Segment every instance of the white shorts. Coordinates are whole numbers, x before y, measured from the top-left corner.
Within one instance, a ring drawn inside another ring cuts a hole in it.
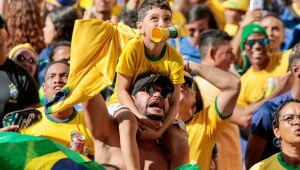
[[[112,103],[114,104],[110,104],[107,108],[110,115],[114,117],[116,112],[120,110],[121,109],[126,109],[131,110],[129,108],[119,103]]]

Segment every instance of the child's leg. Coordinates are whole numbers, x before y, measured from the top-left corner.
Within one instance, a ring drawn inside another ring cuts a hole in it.
[[[120,140],[121,148],[126,165],[127,169],[130,170],[140,170],[140,166],[139,153],[136,139],[137,129],[138,128],[137,121],[133,113],[132,113],[127,109],[121,109],[116,112],[114,116],[118,123],[119,127]]]
[[[173,125],[169,127],[163,135],[161,141],[166,148],[167,148],[171,155],[171,162],[170,169],[174,169],[175,168],[183,165],[189,163],[189,146],[188,142],[187,135],[186,131],[181,129],[176,125]]]

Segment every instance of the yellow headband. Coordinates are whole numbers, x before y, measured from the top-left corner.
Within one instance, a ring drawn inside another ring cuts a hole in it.
[[[26,43],[22,44],[20,44],[15,46],[15,47],[11,49],[8,55],[8,58],[11,59],[12,59],[12,58],[19,49],[27,49],[33,52],[34,53],[34,57],[37,58],[38,55],[37,54],[35,50],[31,45],[32,44]]]
[[[60,3],[55,0],[47,0],[47,2],[57,7],[60,7],[62,5]]]

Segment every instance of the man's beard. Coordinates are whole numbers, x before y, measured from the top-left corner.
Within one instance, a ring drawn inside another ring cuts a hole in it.
[[[163,115],[152,114],[148,112],[146,111],[148,110],[145,110],[144,115],[151,120],[158,121],[163,121],[164,117]]]

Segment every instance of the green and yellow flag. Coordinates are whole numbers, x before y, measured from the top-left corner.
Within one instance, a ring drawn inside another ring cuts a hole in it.
[[[7,170],[11,169],[18,170],[46,169],[59,170],[63,169],[68,170],[75,170],[73,169],[81,170],[85,170],[89,169],[96,170],[103,170],[105,169],[102,165],[98,164],[94,161],[89,160],[88,158],[60,144],[50,140],[46,138],[38,137],[27,135],[11,132],[0,132],[0,169]]]
[[[83,20],[76,20],[74,28],[71,47],[70,72],[66,86],[59,92],[57,94],[55,98],[48,101],[45,106],[46,108],[46,114],[54,113],[71,107],[76,104],[89,99],[97,94],[102,90],[113,83],[117,62],[121,53],[121,52],[128,40],[138,35],[137,31],[121,23],[117,25],[96,19],[85,19]]]

